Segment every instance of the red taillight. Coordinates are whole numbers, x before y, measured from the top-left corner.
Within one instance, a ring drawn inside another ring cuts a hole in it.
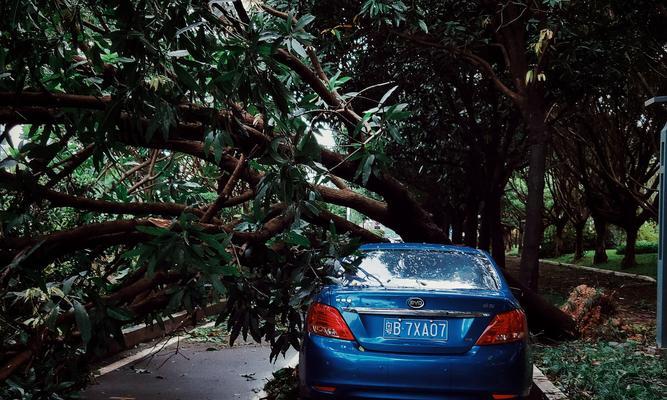
[[[321,386],[315,385],[312,387],[316,390],[323,392],[330,393],[334,393],[336,389],[335,387],[327,386]]]
[[[488,345],[508,343],[518,341],[524,339],[527,335],[527,324],[525,315],[523,311],[517,309],[511,311],[502,313],[495,316],[476,343],[478,345]]]
[[[307,328],[309,332],[322,336],[323,336],[346,340],[354,340],[354,337],[338,310],[333,307],[320,303],[313,303],[308,311],[307,322]]]

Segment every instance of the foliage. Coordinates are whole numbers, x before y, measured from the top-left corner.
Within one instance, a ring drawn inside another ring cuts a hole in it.
[[[550,226],[545,229],[543,241],[540,250],[540,256],[544,258],[551,258],[555,256],[556,239],[555,236],[556,231],[554,226]],[[562,238],[563,241],[559,256],[563,253],[573,253],[575,249],[575,241],[576,239],[574,229],[572,229],[571,225],[567,225],[564,230]],[[590,227],[585,227],[583,234],[583,244],[585,249],[595,248],[595,234]]]
[[[620,321],[612,319],[617,315],[617,305],[609,294],[604,292],[602,289],[591,287],[583,284],[574,288],[570,294],[567,300],[561,307],[562,310],[572,316],[575,320],[581,337],[590,338],[596,338],[607,335],[609,330],[609,325],[616,328],[612,330],[617,332]]]
[[[654,242],[658,243],[659,235],[657,223],[654,221],[648,221],[639,228],[637,240],[640,241]]]
[[[270,342],[273,356],[298,346],[308,297],[331,278],[332,260],[353,252],[359,242],[384,239],[358,225],[362,216],[376,220],[410,241],[447,243],[450,225],[460,234],[466,224],[470,244],[479,246],[502,252],[501,200],[514,171],[526,167],[528,146],[546,146],[546,122],[568,102],[577,110],[596,111],[578,106],[584,99],[641,92],[627,83],[627,56],[641,75],[661,38],[653,3],[610,0],[598,4],[552,1],[541,3],[460,1],[428,2],[355,1],[344,7],[332,7],[330,2],[274,0],[245,9],[242,1],[116,0],[61,2],[0,2],[0,80],[0,319],[0,394],[4,397],[62,398],[86,383],[89,362],[120,336],[123,325],[142,321],[159,324],[177,310],[192,311],[225,295],[228,307],[216,320],[230,332],[230,343],[240,336]],[[516,179],[542,202],[539,167],[530,179]],[[326,150],[316,142],[319,134],[333,135],[337,146]],[[513,227],[523,226],[520,206],[511,218]],[[541,226],[540,210],[533,210],[530,227]],[[353,222],[341,218],[344,208],[354,209]],[[562,330],[552,313],[541,319]]]
[[[312,49],[311,14],[273,14],[258,8],[244,10],[241,2],[153,1],[122,0],[105,2],[1,2],[0,13],[7,16],[0,24],[0,263],[0,317],[2,321],[0,349],[0,398],[60,398],[72,395],[88,381],[89,361],[105,352],[111,342],[120,339],[122,326],[142,321],[159,324],[181,309],[191,312],[224,296],[228,305],[216,320],[229,331],[231,344],[240,336],[272,344],[272,358],[299,344],[305,310],[311,294],[329,281],[335,259],[353,252],[360,240],[375,241],[383,239],[327,210],[326,204],[356,208],[374,215],[392,201],[386,194],[391,181],[395,197],[414,211],[422,210],[406,191],[380,173],[389,161],[383,150],[407,114],[406,106],[389,101],[390,92],[378,96],[373,107],[360,115],[344,104],[356,95],[339,96],[348,78],[337,71],[321,78]],[[353,141],[350,152],[322,149],[314,137],[322,128]],[[373,186],[373,196],[333,187],[335,178],[353,187]],[[430,229],[446,241],[438,227]],[[323,123],[333,118],[342,124]]]
[[[638,240],[636,243],[636,254],[641,254],[658,253],[658,243],[653,241]],[[616,254],[624,255],[626,251],[626,246],[627,245],[623,244],[616,247]]]
[[[187,340],[193,342],[197,342],[212,343],[218,345],[229,345],[229,333],[224,327],[220,326],[199,326],[194,328],[188,333]]]
[[[664,398],[667,394],[667,366],[660,356],[647,354],[645,349],[630,341],[625,343],[609,342],[592,343],[583,341],[577,341],[553,346],[535,346],[534,356],[536,364],[573,400],[594,398],[601,400],[622,400],[626,399],[649,400]]]
[[[298,382],[299,384],[298,376],[296,368],[286,367],[288,368],[283,368],[273,373],[273,377],[267,382],[264,388],[267,400],[295,400],[299,399]]]

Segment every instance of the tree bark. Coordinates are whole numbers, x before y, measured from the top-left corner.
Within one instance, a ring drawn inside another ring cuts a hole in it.
[[[538,291],[539,267],[539,250],[542,239],[543,231],[542,215],[544,203],[544,194],[546,162],[546,145],[547,128],[545,122],[545,115],[542,105],[542,100],[536,96],[528,98],[524,118],[527,122],[527,126],[530,142],[529,169],[527,183],[528,191],[526,209],[526,219],[520,268],[520,274],[522,282],[534,291]]]
[[[557,257],[561,256],[563,254],[564,240],[563,236],[564,234],[565,225],[559,221],[555,226],[556,230],[554,238],[555,245],[554,248],[554,256]]]
[[[473,248],[477,247],[478,216],[477,202],[473,204],[469,203],[466,206],[466,213],[464,225],[464,236],[463,240],[465,245]]]
[[[452,217],[452,243],[457,244],[463,244],[463,224],[464,218],[460,211],[456,211],[456,212]]]
[[[575,261],[583,258],[584,254],[583,231],[584,233],[585,224],[577,224],[574,226],[575,232],[575,244],[574,259]]]
[[[495,221],[493,220],[494,216],[493,207],[489,198],[491,196],[487,196],[483,203],[481,215],[481,220],[479,225],[479,229],[478,248],[485,251],[490,252],[491,248],[491,238],[493,226]]]
[[[502,223],[501,197],[499,195],[495,201],[494,200],[492,211],[492,221],[493,221],[491,229],[491,253],[493,258],[500,267],[504,269],[506,264],[505,261],[505,234]]]
[[[509,274],[505,274],[506,279],[510,287],[521,289],[522,293],[518,299],[526,312],[531,332],[536,333],[544,333],[549,337],[555,339],[573,338],[578,336],[574,320],[558,308],[554,306],[538,294],[526,287],[519,281],[515,279]]]
[[[594,217],[594,225],[596,233],[596,244],[594,257],[593,264],[598,264],[605,263],[609,260],[606,251],[607,224],[601,217]]]
[[[626,233],[626,245],[624,258],[622,259],[620,267],[622,269],[628,269],[636,266],[636,244],[638,233],[638,228],[634,226],[625,229]]]

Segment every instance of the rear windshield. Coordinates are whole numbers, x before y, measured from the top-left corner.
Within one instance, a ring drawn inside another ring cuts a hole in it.
[[[430,290],[450,290],[465,289],[496,290],[500,288],[499,279],[493,267],[484,256],[455,251],[421,250],[377,250],[364,252],[361,256],[349,257],[343,260],[343,265],[347,271],[344,275],[344,285],[349,286],[373,286],[391,288],[418,288]]]

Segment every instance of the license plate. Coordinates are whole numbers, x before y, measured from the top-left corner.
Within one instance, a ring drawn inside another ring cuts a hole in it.
[[[444,320],[412,319],[394,318],[384,318],[383,338],[408,338],[442,340],[446,341],[448,338],[448,321]]]

